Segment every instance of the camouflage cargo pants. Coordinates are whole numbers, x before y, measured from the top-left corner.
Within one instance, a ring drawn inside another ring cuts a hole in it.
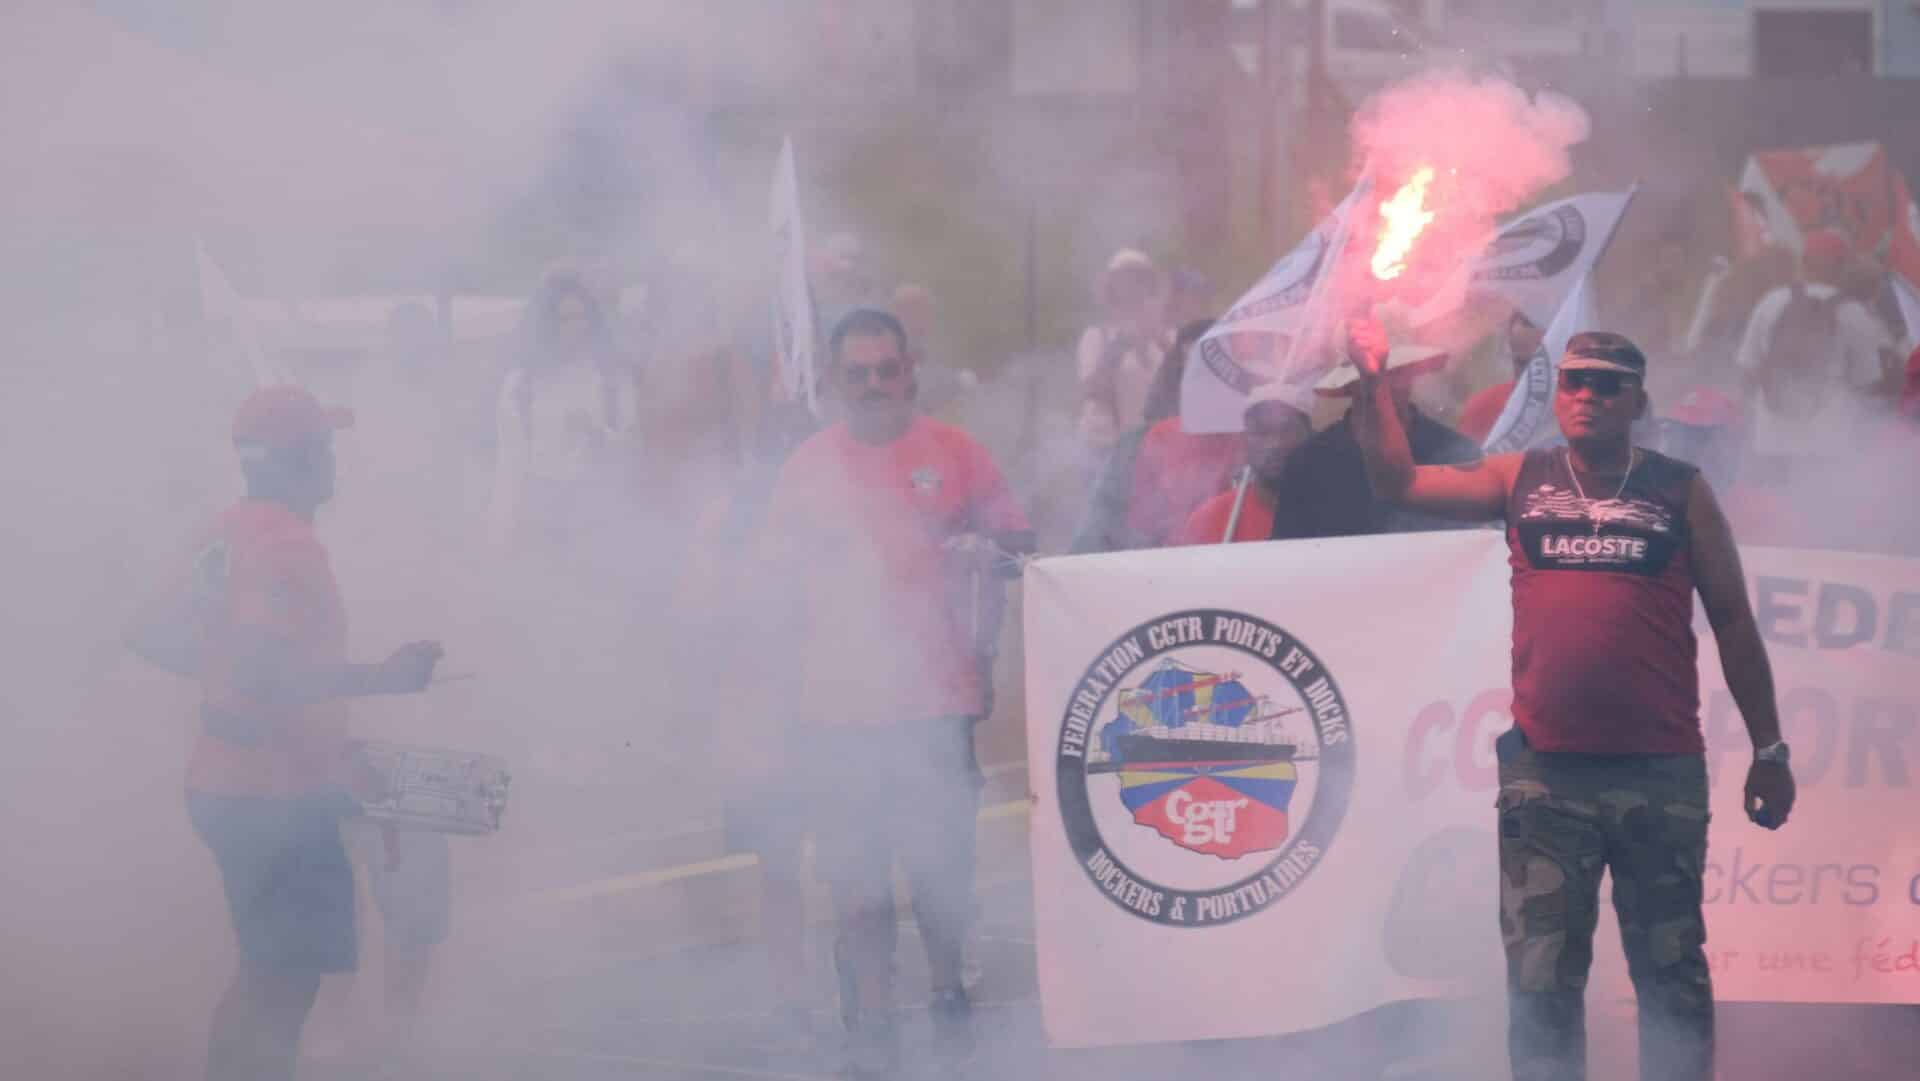
[[[1515,730],[1502,737],[1498,813],[1501,878],[1501,926],[1508,966],[1509,1050],[1515,1081],[1579,1081],[1587,1075],[1584,1001],[1603,870],[1613,873],[1613,902],[1638,1003],[1641,1077],[1650,1081],[1710,1081],[1713,1071],[1713,1006],[1702,910],[1702,880],[1708,820],[1705,760],[1699,755],[1608,756],[1533,752]]]

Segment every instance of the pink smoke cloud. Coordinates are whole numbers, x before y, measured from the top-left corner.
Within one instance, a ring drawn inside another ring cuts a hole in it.
[[[1356,309],[1390,299],[1414,306],[1462,288],[1471,262],[1482,254],[1498,222],[1571,174],[1570,149],[1587,138],[1591,125],[1584,109],[1569,99],[1545,92],[1532,95],[1502,78],[1436,71],[1387,87],[1365,102],[1352,121],[1353,159],[1374,184],[1366,207],[1355,223],[1354,258],[1346,261],[1344,290]],[[1379,240],[1379,207],[1424,166],[1435,170],[1425,203],[1435,216],[1413,246],[1405,274],[1387,283],[1375,279],[1365,265]]]

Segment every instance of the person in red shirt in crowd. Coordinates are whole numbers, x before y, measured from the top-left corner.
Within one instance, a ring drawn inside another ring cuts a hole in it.
[[[1308,415],[1275,392],[1281,384],[1269,383],[1255,389],[1245,413],[1245,471],[1231,488],[1210,498],[1191,514],[1175,539],[1176,544],[1191,545],[1268,540],[1272,535],[1276,505],[1273,492],[1293,451],[1308,440],[1314,432]],[[1227,537],[1229,521],[1233,523],[1232,536]],[[1239,515],[1235,519],[1235,503],[1239,503]]]
[[[1233,472],[1245,458],[1244,440],[1236,433],[1195,434],[1185,431],[1178,413],[1153,423],[1143,436],[1136,456],[1126,515],[1127,532],[1137,541],[1136,547],[1153,547],[1175,543],[1175,537],[1195,508],[1228,486]]]
[[[338,820],[356,811],[342,700],[365,695],[413,693],[424,690],[442,653],[437,642],[412,642],[377,664],[355,664],[345,660],[346,617],[325,549],[312,528],[315,510],[334,495],[333,431],[351,421],[295,386],[273,386],[253,392],[238,409],[231,430],[248,495],[220,516],[199,545],[190,573],[136,619],[127,642],[144,659],[202,684],[201,728],[187,768],[187,807],[196,831],[210,850],[220,873],[240,954],[239,966],[212,1019],[205,1074],[212,1081],[292,1079],[300,1034],[324,974],[355,968],[354,883]]]
[[[1783,826],[1795,803],[1795,786],[1780,728],[1770,664],[1753,615],[1732,530],[1698,468],[1632,444],[1632,427],[1647,411],[1645,355],[1617,333],[1575,334],[1560,363],[1554,410],[1567,446],[1500,455],[1458,466],[1417,466],[1385,378],[1386,334],[1377,323],[1357,323],[1349,329],[1349,350],[1363,377],[1354,413],[1370,481],[1381,498],[1474,521],[1505,515],[1512,568],[1514,728],[1497,739],[1501,927],[1507,955],[1510,1057],[1514,1081],[1578,1081],[1586,1076],[1584,998],[1603,871],[1610,871],[1621,936],[1638,1002],[1641,1077],[1709,1081],[1714,1075],[1714,1010],[1702,907],[1709,810],[1692,613],[1696,591],[1712,626],[1728,685],[1756,749],[1742,798],[1749,819],[1768,830]]]
[[[796,666],[786,706],[799,724],[787,766],[811,778],[818,869],[830,886],[838,922],[843,1014],[851,1030],[850,1066],[857,1077],[893,1077],[898,1053],[891,1012],[892,955],[897,936],[891,869],[895,856],[904,863],[930,971],[936,1050],[947,1061],[963,1060],[972,1050],[970,1006],[962,981],[964,945],[971,918],[974,830],[980,778],[973,743],[973,725],[986,711],[981,581],[989,576],[1018,574],[1016,556],[1033,550],[1032,531],[989,453],[962,430],[916,413],[912,353],[899,320],[884,311],[858,308],[841,319],[830,334],[827,379],[844,396],[845,420],[802,442],[781,468],[762,531],[763,565],[776,589],[791,589],[774,621],[791,631],[778,650]]]
[[[1693,387],[1668,415],[1662,451],[1695,464],[1717,492],[1723,492],[1724,514],[1746,543],[1773,546],[1810,545],[1816,532],[1807,512],[1779,487],[1756,483],[1744,468],[1749,457],[1742,408],[1735,399],[1711,387]]]
[[[1159,423],[1177,415],[1184,370],[1193,347],[1212,327],[1211,319],[1196,319],[1181,326],[1159,367],[1147,395],[1142,426],[1127,431],[1115,442],[1098,474],[1085,509],[1067,550],[1074,555],[1146,547],[1151,542],[1136,533],[1128,521],[1134,500],[1139,453],[1148,433]]]
[[[1536,353],[1540,350],[1545,332],[1517,308],[1511,315],[1507,324],[1506,337],[1514,378],[1478,391],[1465,403],[1454,426],[1456,430],[1477,443],[1484,443],[1505,407],[1517,382]]]
[[[1733,491],[1740,482],[1740,467],[1745,456],[1743,444],[1744,427],[1741,405],[1732,397],[1712,387],[1696,386],[1688,391],[1658,425],[1661,452],[1696,465],[1716,490],[1730,493],[1726,501],[1730,507]]]

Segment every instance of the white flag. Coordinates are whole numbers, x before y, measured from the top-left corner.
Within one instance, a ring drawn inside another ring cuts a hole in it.
[[[1540,348],[1536,350],[1483,443],[1483,453],[1491,454],[1521,451],[1553,443],[1558,433],[1552,417],[1551,403],[1559,359],[1572,335],[1596,328],[1597,318],[1589,276],[1581,278],[1545,330]]]
[[[1369,184],[1363,179],[1339,206],[1220,317],[1196,345],[1183,374],[1180,411],[1184,430],[1196,433],[1240,432],[1247,400],[1255,387],[1278,380],[1296,389],[1295,403],[1304,413],[1312,410],[1314,384],[1331,366],[1331,356],[1314,345],[1325,335],[1329,271],[1338,264],[1350,233],[1350,217],[1364,197]]]
[[[1551,397],[1558,361],[1568,339],[1581,331],[1597,328],[1589,275],[1625,213],[1636,189],[1618,193],[1581,194],[1540,207],[1501,227],[1469,276],[1472,292],[1496,296],[1545,330],[1542,344],[1515,385],[1507,403],[1482,445],[1486,453],[1502,453],[1540,445],[1552,438]]]
[[[1540,207],[1500,227],[1470,275],[1470,291],[1498,297],[1544,328],[1557,316],[1571,292],[1598,260],[1634,195],[1634,189],[1621,193],[1584,193]]]
[[[781,387],[789,398],[804,399],[810,412],[817,412],[816,385],[816,362],[817,340],[814,309],[808,279],[805,237],[799,204],[797,173],[791,137],[785,139],[773,175],[770,203],[770,224],[773,232],[778,283],[772,313],[774,361]]]

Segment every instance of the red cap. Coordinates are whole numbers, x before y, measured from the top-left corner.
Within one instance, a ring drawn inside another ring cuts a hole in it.
[[[1719,428],[1735,426],[1740,418],[1740,407],[1732,398],[1710,387],[1696,387],[1687,393],[1672,412],[1671,419],[1690,426]]]
[[[353,419],[351,410],[323,407],[313,395],[298,386],[283,384],[257,389],[244,400],[235,413],[231,434],[236,444],[249,444],[279,448],[289,447],[311,438],[351,426]]]

